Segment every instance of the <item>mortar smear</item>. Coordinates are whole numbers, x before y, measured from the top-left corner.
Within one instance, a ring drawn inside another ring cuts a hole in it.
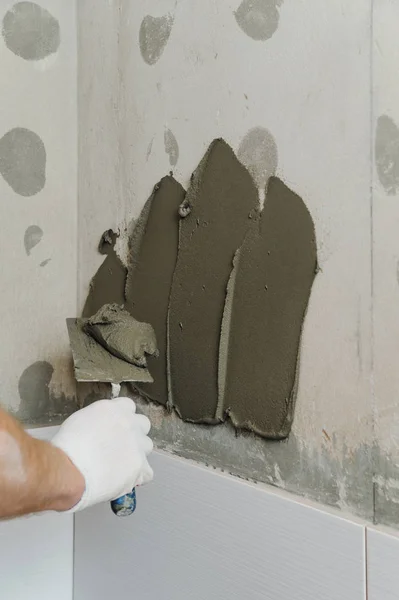
[[[220,331],[227,284],[235,251],[241,245],[254,210],[258,208],[258,193],[251,176],[225,141],[219,139],[213,141],[192,178],[190,187],[179,212],[181,216],[178,258],[173,279],[168,318],[169,326],[169,351],[170,401],[183,419],[195,422],[214,423],[218,422],[216,415],[218,400],[218,359]]]
[[[125,307],[135,319],[151,323],[155,331],[159,353],[158,359],[147,357],[148,368],[155,381],[151,384],[139,384],[135,386],[144,396],[166,406],[168,398],[166,354],[167,356],[167,315],[172,279],[177,257],[179,220],[178,209],[185,196],[185,190],[172,176],[166,176],[158,183],[143,210],[130,240],[130,260],[126,286],[126,298]]]
[[[114,248],[118,235],[110,229],[103,233],[100,241],[99,248],[100,253],[106,255],[106,258],[91,281],[88,295],[83,310],[82,317],[90,317],[96,313],[103,305],[115,303],[120,305],[124,304],[125,298],[124,294],[127,274],[126,268],[116,253]]]
[[[286,438],[291,430],[296,392],[298,357],[302,327],[314,278],[317,271],[317,256],[314,223],[302,199],[277,178],[273,177],[269,180],[265,206],[259,222],[254,221],[241,247],[234,266],[234,293],[229,297],[224,312],[229,314],[228,344],[221,344],[221,360],[226,362],[224,395],[220,402],[236,428],[251,430],[264,437],[278,439]]]

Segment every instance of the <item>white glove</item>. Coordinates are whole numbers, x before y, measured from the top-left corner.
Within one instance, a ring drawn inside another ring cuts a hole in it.
[[[144,484],[152,480],[153,472],[147,460],[147,456],[153,450],[153,443],[147,435],[150,429],[150,422],[147,416],[136,414],[136,404],[130,398],[118,398],[110,400],[100,400],[70,416],[62,425],[52,440],[52,444],[62,449],[85,478],[85,490],[81,499],[69,512],[74,512],[103,501],[112,500],[132,491],[133,487]]]

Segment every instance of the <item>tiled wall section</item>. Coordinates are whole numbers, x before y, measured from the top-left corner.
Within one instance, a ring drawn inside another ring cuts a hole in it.
[[[51,600],[55,597],[61,600],[102,600],[132,587],[140,598],[174,600],[181,598],[240,598],[284,600],[291,598],[318,600],[322,597],[328,600],[393,600],[399,597],[398,561],[399,557],[399,537],[391,531],[365,525],[313,504],[305,504],[297,498],[240,481],[163,454],[155,454],[152,459],[157,475],[155,482],[139,492],[137,513],[129,519],[118,519],[111,513],[108,503],[77,514],[75,518],[75,551],[73,557],[73,516],[47,514],[0,524],[0,575],[2,596],[15,600]],[[56,431],[51,428],[31,431],[37,437],[48,440]]]
[[[75,559],[75,600],[88,600],[108,597],[131,586],[143,599],[161,597],[165,600],[236,598],[286,600],[293,598],[300,600],[397,600],[399,596],[399,538],[396,532],[387,528],[369,526],[333,512],[327,513],[322,506],[304,504],[297,498],[267,491],[163,455],[156,455],[153,460],[158,475],[153,485],[140,491],[138,508],[134,518],[124,522],[116,522],[107,505],[97,506],[76,516]],[[104,539],[109,540],[107,546],[100,542]]]
[[[60,420],[74,408],[74,383],[72,378],[65,318],[76,314],[77,248],[77,55],[75,3],[62,0],[42,0],[37,4],[30,2],[15,3],[2,0],[0,4],[0,77],[1,87],[0,139],[0,219],[2,226],[0,241],[1,301],[2,314],[0,359],[1,403],[28,424]]]
[[[377,528],[367,528],[367,546],[368,600],[396,600],[399,595],[399,575],[398,571],[399,549],[399,538],[391,532],[375,529]]]
[[[252,485],[174,457],[156,453],[151,460],[156,476],[153,484],[137,491],[138,506],[135,514],[126,519],[116,519],[107,503],[75,515],[75,561],[74,584],[75,600],[103,599],[123,595],[126,589],[133,589],[139,599],[186,600],[218,600],[227,598],[257,600],[366,600],[365,557],[365,530],[363,524],[347,520],[296,501],[288,495],[268,491],[265,487]]]

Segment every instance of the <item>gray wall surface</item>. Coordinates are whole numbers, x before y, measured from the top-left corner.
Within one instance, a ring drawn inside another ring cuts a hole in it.
[[[79,3],[79,180],[80,262],[79,303],[82,307],[90,278],[102,260],[96,249],[101,233],[109,227],[121,229],[118,252],[126,260],[126,240],[131,220],[137,218],[155,183],[171,169],[184,187],[211,140],[221,136],[248,161],[259,185],[273,171],[303,198],[315,221],[320,269],[313,288],[303,338],[298,398],[292,435],[286,442],[268,442],[243,433],[237,436],[229,425],[212,428],[184,423],[161,408],[142,402],[142,409],[151,416],[157,445],[187,457],[218,466],[245,477],[261,480],[373,518],[372,452],[373,444],[371,246],[371,123],[371,60],[370,51],[371,3],[361,0],[347,2],[250,2],[205,0],[199,3],[169,0],[137,3],[129,1],[95,4],[88,0]],[[267,129],[276,146],[276,152],[256,152],[257,131]]]
[[[1,91],[0,133],[0,218],[2,229],[0,239],[1,305],[2,310],[0,376],[2,384],[1,402],[27,423],[57,422],[75,408],[75,387],[72,376],[65,317],[76,313],[77,282],[77,89],[76,76],[77,66],[76,17],[74,3],[61,0],[41,0],[39,5],[29,2],[14,3],[2,0],[0,4],[0,71]]]
[[[398,404],[399,309],[398,263],[399,115],[398,42],[394,24],[399,20],[399,9],[393,0],[303,1],[176,0],[95,2],[84,0],[77,3],[77,22],[72,3],[48,0],[41,3],[59,23],[59,45],[54,21],[47,19],[48,40],[37,50],[19,47],[15,19],[7,19],[9,33],[0,38],[3,108],[1,112],[0,166],[7,171],[0,179],[3,232],[0,241],[2,277],[3,335],[7,342],[1,358],[2,402],[27,422],[55,420],[74,408],[74,390],[64,318],[81,311],[91,278],[104,258],[96,251],[99,239],[105,228],[121,229],[117,252],[126,261],[128,231],[160,177],[172,170],[184,188],[211,140],[222,135],[249,165],[259,186],[273,171],[304,199],[315,221],[320,269],[312,291],[302,342],[299,388],[293,431],[287,442],[268,442],[246,434],[237,435],[228,425],[212,428],[184,423],[159,407],[139,402],[151,417],[157,446],[225,469],[241,476],[260,480],[381,522],[399,524],[399,408]],[[275,142],[276,152],[257,152],[256,140],[264,129]],[[21,139],[29,154],[21,167],[10,166]],[[2,21],[12,4],[2,2]],[[76,21],[78,50],[76,81]],[[43,147],[46,159],[44,182]]]

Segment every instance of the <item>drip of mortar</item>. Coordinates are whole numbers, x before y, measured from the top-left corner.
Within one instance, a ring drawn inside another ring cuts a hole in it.
[[[158,356],[155,333],[151,325],[136,321],[130,314],[117,304],[106,304],[92,317],[88,319],[80,319],[70,318],[66,319],[73,359],[75,377],[78,382],[110,382],[112,387],[112,398],[118,398],[122,382],[137,382],[152,383],[153,380],[147,368],[146,355]],[[110,502],[112,510],[117,516],[127,516],[133,513],[136,507],[136,493],[134,487],[132,492]]]

